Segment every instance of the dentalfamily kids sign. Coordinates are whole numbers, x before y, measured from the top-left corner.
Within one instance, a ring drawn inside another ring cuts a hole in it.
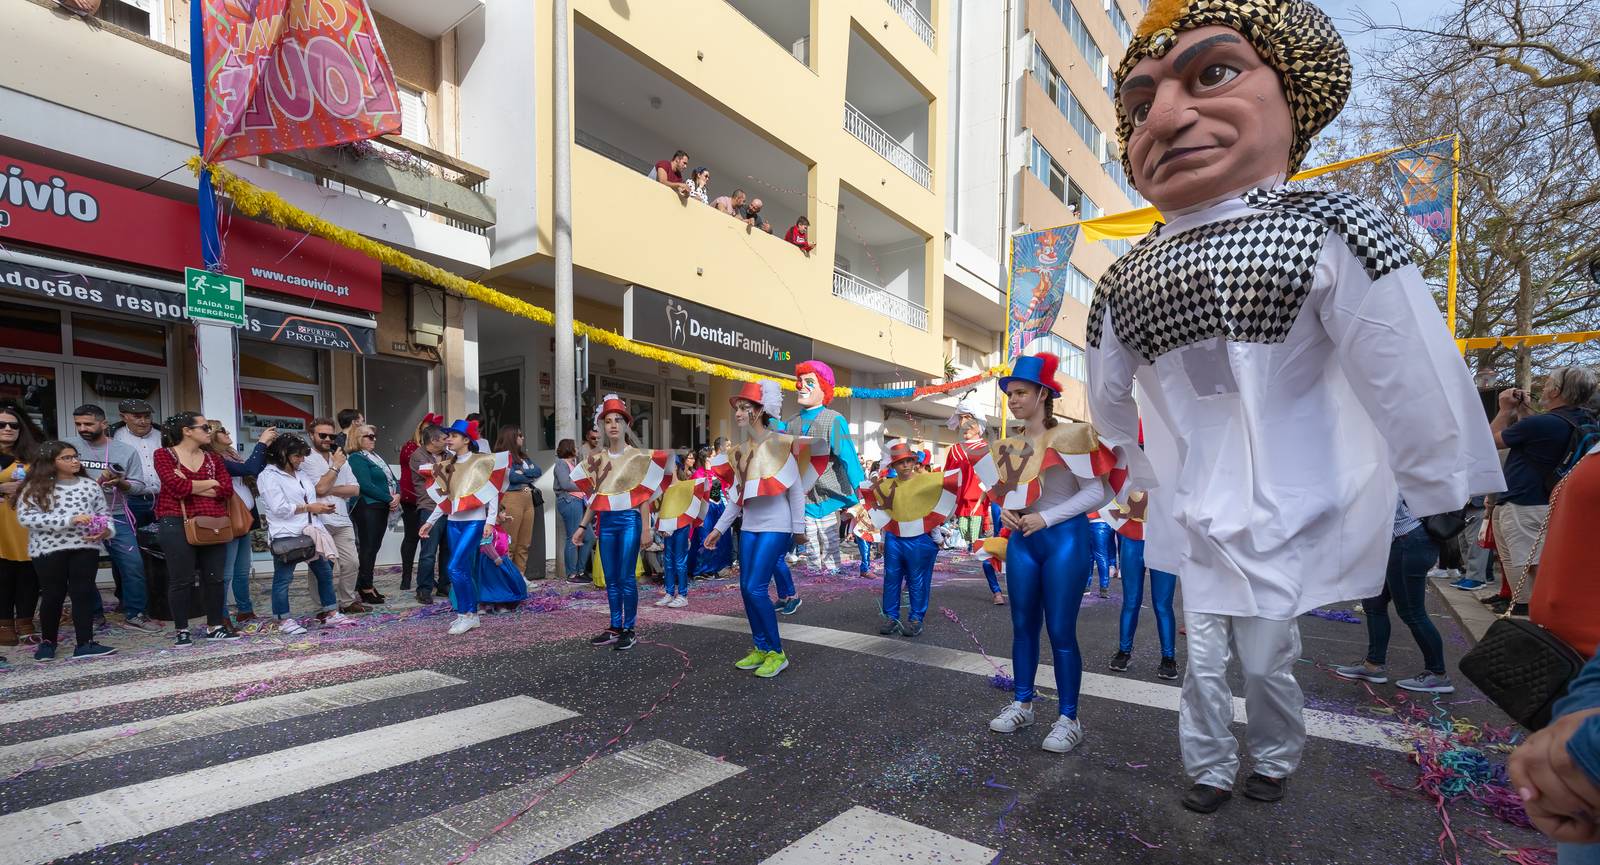
[[[195,0],[203,4],[206,113],[204,159],[209,162],[256,154],[310,148],[348,141],[368,139],[401,131],[401,112],[393,76],[375,22],[365,0]]]

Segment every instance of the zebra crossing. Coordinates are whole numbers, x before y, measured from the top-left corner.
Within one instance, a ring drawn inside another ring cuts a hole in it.
[[[295,813],[300,797],[332,785],[366,779],[380,784],[385,775],[474,746],[487,746],[525,733],[557,739],[582,713],[526,695],[511,695],[274,750],[131,783],[110,773],[104,788],[0,814],[0,865],[43,865],[247,809]],[[623,744],[553,772],[545,766],[510,786],[419,819],[398,823],[297,859],[292,865],[469,861],[475,865],[531,864],[740,778],[747,767],[661,738]],[[184,698],[216,689],[368,664],[379,659],[362,651],[340,650],[289,658],[239,657],[235,666],[186,671],[179,666],[197,659],[177,655],[99,672],[166,670],[167,675],[0,703],[0,732],[10,743],[0,747],[0,780],[29,785],[32,773],[119,755],[135,757],[200,737],[296,723],[322,714],[436,692],[473,702],[468,681],[431,670],[394,673],[152,717],[53,736],[27,739],[31,721],[113,707],[135,716],[143,700]],[[993,861],[995,850],[846,801],[839,815],[799,831],[800,837],[760,865],[813,865],[905,861],[971,865]],[[47,686],[50,680],[35,675],[14,690]],[[36,796],[53,788],[48,778],[28,793]]]

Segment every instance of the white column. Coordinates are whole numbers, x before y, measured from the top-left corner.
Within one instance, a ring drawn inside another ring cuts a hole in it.
[[[480,411],[479,346],[479,304],[472,300],[463,300],[462,318],[463,346],[462,357],[463,369],[464,415]]]
[[[208,419],[220,422],[237,435],[240,429],[238,377],[236,367],[237,354],[235,329],[229,325],[194,323],[198,348],[198,377],[201,399],[200,411]]]

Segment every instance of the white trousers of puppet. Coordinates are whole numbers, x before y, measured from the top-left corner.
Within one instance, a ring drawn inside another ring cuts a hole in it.
[[[1226,678],[1231,657],[1238,655],[1244,680],[1248,743],[1254,772],[1273,778],[1287,778],[1299,766],[1306,735],[1302,712],[1305,700],[1293,672],[1302,649],[1297,621],[1200,613],[1185,613],[1187,670],[1181,693],[1179,716],[1180,747],[1186,772],[1195,782],[1231,791],[1239,769],[1238,742],[1230,727],[1234,719],[1234,698]]]
[[[805,516],[805,532],[807,543],[806,561],[809,568],[837,572],[841,566],[841,558],[839,532],[839,515],[837,511],[821,517]]]

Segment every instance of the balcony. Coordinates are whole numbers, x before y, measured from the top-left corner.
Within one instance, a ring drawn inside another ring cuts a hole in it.
[[[926,163],[897,141],[861,111],[847,102],[845,106],[844,128],[854,136],[925,188],[931,189],[931,169]]]
[[[811,0],[785,0],[779,3],[768,0],[727,0],[740,14],[770,37],[799,62],[809,68],[810,58],[809,52],[811,16]]]
[[[935,30],[922,11],[918,9],[919,4],[908,0],[887,0],[888,4],[925,44],[932,48],[934,44]]]
[[[284,172],[355,195],[442,216],[450,225],[481,235],[496,222],[496,201],[484,192],[488,171],[418,143],[390,134],[372,143],[362,141],[357,144],[269,154],[262,158],[294,171]]]
[[[924,306],[894,294],[884,288],[836,267],[833,278],[833,295],[841,298],[923,331],[927,330],[927,310]]]

